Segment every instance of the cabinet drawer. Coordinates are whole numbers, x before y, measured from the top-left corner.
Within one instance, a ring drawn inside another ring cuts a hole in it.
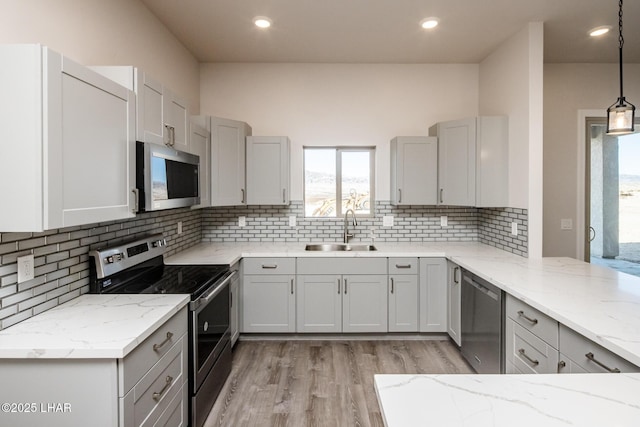
[[[257,274],[262,275],[275,274],[284,275],[295,274],[295,258],[246,258],[242,260],[243,264],[243,274]]]
[[[640,368],[576,332],[564,325],[560,325],[560,351],[582,368],[589,372],[598,372],[603,373],[610,372],[617,369],[621,372],[640,372]],[[605,366],[599,365],[599,363]]]
[[[188,351],[187,346],[187,334],[184,334],[166,353],[140,380],[123,399],[124,426],[154,425],[173,401],[175,395],[180,391],[186,380]]]
[[[545,314],[512,296],[507,294],[506,307],[506,315],[527,330],[531,332],[555,348],[558,349],[558,322]]]
[[[310,274],[314,275],[329,274],[350,274],[355,275],[362,274],[375,275],[380,274],[387,275],[387,258],[355,258],[333,257],[325,258],[297,258],[297,274]]]
[[[390,275],[400,275],[407,274],[418,275],[418,258],[389,258],[388,263],[388,271]]]
[[[119,385],[119,396],[124,396],[172,347],[187,331],[188,327],[187,307],[185,307],[162,325],[150,336],[134,349],[131,353],[126,356],[122,362],[122,367],[119,371],[120,378]]]
[[[554,348],[527,330],[513,320],[508,319],[506,328],[508,348],[506,350],[506,357],[519,372],[531,374],[557,373],[558,359],[558,350]]]

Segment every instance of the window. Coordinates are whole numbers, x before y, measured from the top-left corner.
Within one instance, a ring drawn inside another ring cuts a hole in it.
[[[351,209],[359,216],[372,216],[374,203],[374,176],[375,148],[317,147],[304,147],[304,204],[306,217],[342,217],[347,210]]]

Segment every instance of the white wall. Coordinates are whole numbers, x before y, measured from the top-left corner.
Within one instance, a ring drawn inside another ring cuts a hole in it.
[[[2,0],[0,15],[0,43],[39,43],[47,46],[82,64],[89,65],[131,65],[138,66],[185,98],[192,110],[197,113],[199,106],[199,69],[197,61],[139,0]]]
[[[479,86],[479,111],[481,115],[508,115],[509,122],[509,207],[524,208],[528,209],[529,257],[535,258],[542,256],[542,195],[543,99],[543,23],[531,23],[506,41],[480,63]]]
[[[202,64],[200,69],[201,83],[201,114],[246,121],[252,126],[254,135],[288,135],[292,142],[291,196],[293,200],[302,200],[302,147],[314,145],[353,145],[376,146],[376,197],[380,200],[389,200],[389,140],[397,135],[427,135],[428,127],[439,121],[478,115],[478,65],[423,65],[355,64],[238,64]]]
[[[585,221],[579,213],[584,210],[582,184],[584,180],[584,159],[579,153],[584,153],[583,124],[579,118],[582,110],[591,110],[588,116],[598,115],[605,117],[607,108],[616,101],[619,94],[618,64],[545,64],[544,103],[544,243],[543,252],[545,256],[561,256],[578,257],[579,246],[583,245],[583,241],[578,241],[578,229]],[[624,85],[625,97],[636,106],[640,105],[640,64],[624,64]],[[560,222],[563,218],[572,219],[575,226],[573,230],[560,230]]]

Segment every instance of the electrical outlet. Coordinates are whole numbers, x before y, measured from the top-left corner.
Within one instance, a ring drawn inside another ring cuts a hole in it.
[[[27,255],[17,258],[18,278],[18,283],[21,283],[30,280],[34,279],[34,255]]]
[[[246,225],[246,218],[245,216],[242,216],[238,217],[238,226],[241,227],[245,227]]]
[[[561,230],[572,230],[573,228],[572,219],[561,219]]]
[[[182,221],[178,221],[177,224],[177,234],[179,235],[183,233],[183,228]]]
[[[440,223],[441,227],[447,227],[448,225],[448,217],[446,216],[441,216],[440,219]]]
[[[394,223],[394,218],[392,215],[386,216],[387,215],[383,216],[383,226],[386,227],[393,227]]]
[[[289,216],[289,226],[291,227],[295,227],[296,225],[296,216]]]
[[[513,236],[517,236],[518,234],[518,223],[516,222],[512,222],[511,225],[511,233]]]

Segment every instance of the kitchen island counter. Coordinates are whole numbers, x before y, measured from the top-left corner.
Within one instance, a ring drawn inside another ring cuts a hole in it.
[[[375,387],[386,427],[421,427],[425,426],[456,427],[468,426],[483,427],[542,426],[547,427],[571,425],[585,427],[617,426],[622,427],[637,426],[640,419],[640,374],[548,374],[542,375],[375,375]]]

